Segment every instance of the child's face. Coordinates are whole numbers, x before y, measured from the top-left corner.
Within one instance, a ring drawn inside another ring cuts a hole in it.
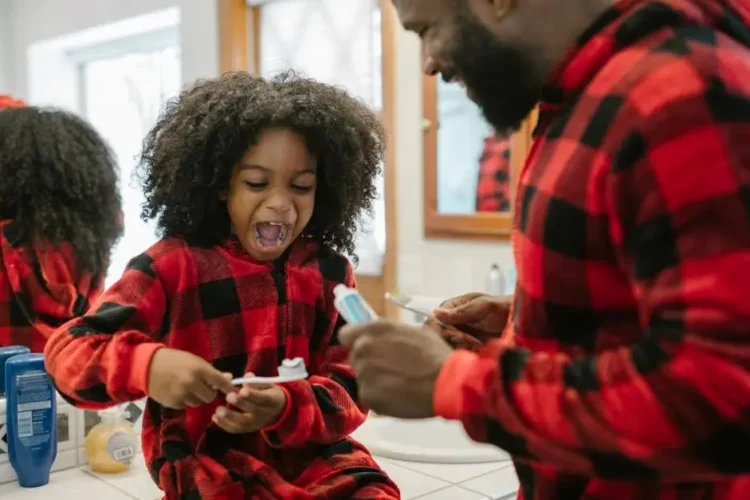
[[[240,160],[231,178],[226,201],[233,232],[238,238],[246,251],[256,260],[269,261],[278,258],[302,231],[308,223],[313,213],[316,184],[316,158],[310,154],[302,137],[287,129],[268,129],[260,135],[258,143],[247,150]]]

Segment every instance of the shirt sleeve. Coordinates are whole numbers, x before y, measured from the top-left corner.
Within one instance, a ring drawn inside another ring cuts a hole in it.
[[[146,397],[149,365],[154,353],[164,345],[160,339],[166,311],[166,292],[159,275],[158,262],[151,256],[168,252],[158,243],[151,250],[131,260],[120,280],[98,298],[86,314],[67,323],[53,333],[45,349],[46,368],[59,392],[73,405],[88,409],[98,409]]]
[[[631,345],[602,351],[595,355],[572,357],[562,353],[541,353],[492,341],[481,353],[457,352],[445,363],[436,386],[434,401],[436,413],[446,418],[460,419],[473,439],[497,445],[522,460],[542,462],[562,471],[615,479],[699,480],[750,472],[750,461],[742,457],[750,442],[750,243],[750,99],[730,94],[721,84],[707,82],[708,89],[660,103],[656,94],[650,94],[648,105],[653,109],[641,128],[623,133],[621,142],[611,150],[611,168],[606,181],[611,213],[610,229],[616,253],[629,273],[643,325],[643,339]]]
[[[294,447],[310,443],[329,444],[343,439],[364,423],[368,411],[359,403],[357,385],[354,372],[348,361],[349,353],[348,349],[341,345],[338,339],[338,331],[345,323],[333,306],[332,290],[327,300],[329,311],[328,330],[318,350],[312,354],[313,359],[311,375],[307,380],[280,386],[287,392],[287,406],[276,424],[264,430],[263,435],[270,445],[278,447]],[[349,287],[356,287],[353,269],[347,260],[345,284]]]
[[[66,243],[57,248],[47,247],[36,251],[34,255],[41,279],[38,283],[27,278],[25,286],[34,293],[28,294],[32,296],[31,311],[34,326],[45,338],[49,338],[54,331],[63,324],[85,313],[103,291],[103,275],[92,276],[91,274],[79,271],[76,257],[72,245]]]

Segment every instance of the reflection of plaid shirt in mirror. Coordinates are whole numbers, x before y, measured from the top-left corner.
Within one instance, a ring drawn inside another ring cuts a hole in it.
[[[0,94],[0,110],[8,108],[19,108],[27,106],[23,101],[15,99],[11,96],[3,94]]]
[[[480,159],[479,176],[477,184],[476,205],[476,212],[498,212],[510,210],[510,141],[498,134],[494,134],[484,139],[484,148]]]
[[[49,337],[55,329],[70,320],[83,314],[91,301],[98,297],[102,288],[102,277],[78,272],[74,249],[69,243],[64,242],[56,246],[41,244],[29,245],[19,224],[10,219],[0,220],[0,347],[15,346],[24,346],[37,353],[42,352]]]

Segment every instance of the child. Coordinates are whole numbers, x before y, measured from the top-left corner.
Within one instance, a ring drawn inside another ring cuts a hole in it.
[[[348,260],[336,251],[353,252],[356,226],[363,211],[371,209],[384,148],[382,128],[373,112],[340,89],[287,73],[269,81],[241,73],[229,73],[215,80],[200,82],[171,103],[145,141],[140,172],[146,197],[144,219],[156,218],[164,239],[131,262],[121,279],[97,301],[87,315],[60,328],[45,350],[47,367],[59,390],[78,406],[96,409],[149,396],[143,427],[143,448],[152,476],[168,498],[257,499],[396,499],[400,493],[363,446],[348,437],[366,419],[366,410],[358,404],[357,385],[345,351],[336,335],[342,322],[333,305],[333,287],[340,283],[354,287],[354,275]],[[282,385],[243,388],[237,393],[227,379],[249,372],[270,377],[284,358],[304,357],[310,379]],[[226,392],[226,404],[215,398]]]
[[[101,292],[111,250],[122,232],[121,207],[116,163],[113,154],[97,132],[82,120],[66,112],[25,106],[23,102],[0,95],[0,238],[0,346],[21,345],[42,353],[47,339],[56,328],[87,311],[89,302]]]

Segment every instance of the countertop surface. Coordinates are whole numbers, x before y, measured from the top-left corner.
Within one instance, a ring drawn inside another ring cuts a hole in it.
[[[515,471],[510,462],[497,462],[481,464],[434,464],[400,461],[378,458],[379,463],[399,486],[404,500],[507,500],[515,498],[518,485]],[[153,484],[141,455],[127,473],[107,475],[93,473],[86,467],[70,469],[52,474],[50,483],[43,487],[32,489],[21,488],[15,483],[0,485],[0,499],[5,500],[80,500],[84,498],[100,498],[110,500],[157,500],[162,498],[161,491]]]

